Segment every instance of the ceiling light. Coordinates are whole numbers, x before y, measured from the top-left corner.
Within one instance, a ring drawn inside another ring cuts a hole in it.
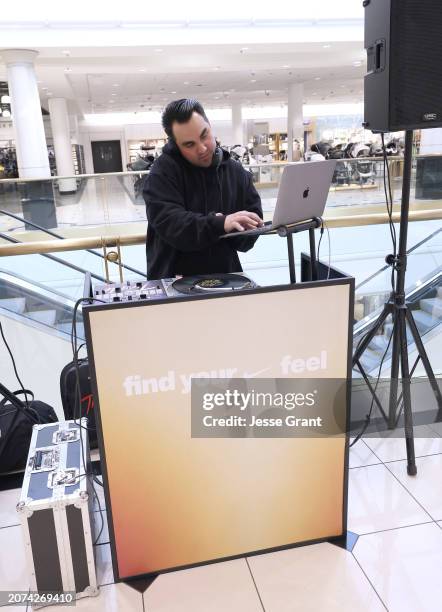
[[[117,83],[112,84],[113,87],[117,87],[120,85]]]
[[[356,66],[360,66],[362,65],[362,61],[355,61],[354,63],[353,61],[353,66],[358,67]]]
[[[283,69],[287,69],[290,68],[290,65],[285,65],[281,66]]]
[[[185,85],[189,85],[189,83],[190,82],[186,81],[182,83]]]
[[[249,80],[251,81],[249,82],[253,83],[257,81],[256,79]]]
[[[321,79],[321,77],[315,77],[316,82],[317,81]]]
[[[332,46],[329,44],[324,44],[323,47],[325,49],[329,48]]]
[[[110,94],[113,96],[114,96],[118,95],[115,93]]]
[[[174,91],[169,92],[172,94],[176,94],[178,92]]]

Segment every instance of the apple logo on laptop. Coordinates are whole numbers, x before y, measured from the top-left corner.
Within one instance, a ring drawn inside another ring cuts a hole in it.
[[[309,194],[309,189],[311,188],[307,187],[303,192],[303,198],[307,198]]]

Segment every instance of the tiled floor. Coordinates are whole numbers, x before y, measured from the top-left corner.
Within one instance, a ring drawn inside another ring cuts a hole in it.
[[[301,547],[208,565],[161,575],[142,593],[122,583],[114,584],[106,516],[102,532],[96,547],[96,563],[100,592],[98,596],[77,601],[78,610],[137,612],[317,612],[371,612],[386,610],[393,612],[435,612],[442,609],[442,582],[439,575],[442,562],[442,439],[426,439],[416,437],[417,477],[407,476],[403,439],[362,439],[352,448],[350,453],[348,529],[360,536],[351,552],[328,543]],[[28,580],[21,531],[15,510],[19,490],[0,492],[0,590],[28,589]],[[95,534],[101,529],[100,514],[95,511]],[[100,490],[101,506],[106,506]],[[63,608],[53,607],[54,612]]]

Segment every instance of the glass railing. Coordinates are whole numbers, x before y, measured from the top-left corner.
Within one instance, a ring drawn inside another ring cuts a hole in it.
[[[384,162],[382,157],[369,158],[343,159],[336,160],[336,169],[334,173],[327,202],[327,209],[340,207],[385,204],[384,173]],[[411,201],[420,207],[425,206],[427,201],[431,201],[431,207],[442,206],[442,155],[416,156],[413,161],[411,192]],[[244,166],[252,173],[254,182],[263,200],[264,208],[272,211],[276,202],[278,188],[281,176],[286,163],[270,163]],[[403,171],[403,158],[391,156],[388,160],[388,169],[392,199],[395,204],[400,203]]]
[[[131,172],[100,175],[83,175],[74,177],[75,189],[68,192],[63,191],[66,179],[54,177],[46,180],[26,180],[14,179],[0,180],[0,208],[6,212],[10,212],[22,217],[23,221],[2,216],[0,220],[0,231],[17,232],[30,231],[34,229],[27,221],[33,222],[47,229],[78,227],[105,226],[146,221],[145,204],[142,195],[142,186],[146,173],[135,173]]]
[[[46,228],[65,230],[69,232],[72,227],[110,226],[127,224],[128,232],[132,223],[146,223],[146,213],[142,190],[148,171],[89,175],[78,175],[74,177],[53,177],[41,180],[8,179],[0,181],[0,208],[22,217],[22,221],[1,216],[0,221],[0,231],[17,232],[32,231],[32,227],[25,221],[32,221]],[[350,215],[350,207],[385,204],[384,180],[384,164],[381,158],[338,159],[329,194],[326,213],[339,209]],[[442,206],[442,155],[414,157],[411,196],[411,209],[438,208]],[[280,179],[286,163],[279,162],[244,167],[251,172],[262,199],[264,211],[269,217],[275,206]],[[403,158],[388,158],[388,163],[393,201],[399,203],[402,184]]]

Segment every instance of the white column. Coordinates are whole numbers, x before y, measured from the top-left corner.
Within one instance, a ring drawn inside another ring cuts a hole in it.
[[[32,50],[19,49],[0,50],[0,54],[7,67],[7,76],[9,92],[11,97],[11,110],[16,146],[18,170],[20,178],[43,178],[50,177],[49,162],[39,95],[34,66],[34,61],[38,53]]]
[[[290,162],[299,160],[299,156],[293,150],[293,140],[296,139],[302,144],[304,131],[303,120],[303,103],[304,89],[303,84],[289,84],[288,101],[288,114],[287,133],[288,141],[287,160]]]
[[[239,103],[232,103],[232,136],[233,140],[231,145],[235,145],[237,144],[244,145],[244,134],[242,116],[242,105]]]
[[[56,163],[57,173],[58,176],[73,176],[75,172],[72,156],[69,119],[66,100],[63,98],[49,98],[49,109]],[[58,185],[60,193],[74,193],[77,189],[76,179],[73,178],[69,179],[63,179],[58,181]]]

